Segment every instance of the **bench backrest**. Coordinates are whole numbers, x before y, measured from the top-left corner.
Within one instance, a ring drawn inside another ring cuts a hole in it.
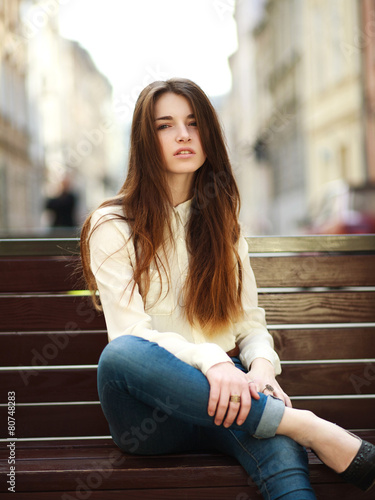
[[[284,389],[292,398],[295,407],[307,408],[349,429],[375,429],[375,235],[356,236],[262,237],[248,238],[251,263],[257,279],[260,305],[266,309],[269,328],[274,337],[276,349],[281,357],[283,369],[280,381]],[[109,432],[98,401],[96,386],[96,368],[99,356],[107,341],[104,317],[95,312],[86,291],[81,291],[74,272],[78,259],[78,243],[76,239],[39,240],[0,240],[0,374],[1,402],[7,402],[7,392],[14,391],[16,395],[16,435],[18,439],[107,436]],[[7,407],[3,404],[0,408],[1,420],[6,421]],[[9,438],[3,425],[0,438]]]

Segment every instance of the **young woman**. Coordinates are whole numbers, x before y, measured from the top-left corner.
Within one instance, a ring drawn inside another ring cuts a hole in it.
[[[210,449],[220,450],[237,458],[267,499],[308,500],[315,498],[308,476],[307,456],[304,447],[313,448],[323,462],[362,489],[368,489],[375,480],[375,447],[307,411],[293,409],[289,399],[275,378],[280,372],[280,363],[266,326],[264,311],[258,307],[256,285],[249,261],[246,241],[241,234],[238,218],[239,196],[216,113],[203,91],[193,82],[183,79],[174,79],[164,82],[153,82],[141,92],[134,111],[127,179],[116,197],[103,203],[85,222],[81,239],[82,259],[86,279],[96,301],[98,291],[108,330],[109,342],[100,359],[98,370],[98,387],[101,404],[115,442],[125,453],[158,454]]]

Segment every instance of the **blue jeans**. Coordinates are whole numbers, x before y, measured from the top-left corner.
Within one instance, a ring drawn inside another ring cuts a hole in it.
[[[289,438],[275,434],[284,411],[284,403],[277,399],[260,393],[260,400],[252,399],[251,409],[245,422],[240,426],[235,423],[229,428],[215,425],[214,418],[208,415],[209,383],[201,371],[183,362],[157,344],[135,336],[121,336],[109,343],[100,357],[98,369],[98,388],[100,401],[113,438],[118,447],[126,453],[149,455],[195,451],[216,450],[235,457],[257,485],[265,499],[302,500],[311,500],[316,498],[309,481],[307,455],[305,449]],[[238,358],[232,358],[237,368],[245,372]]]

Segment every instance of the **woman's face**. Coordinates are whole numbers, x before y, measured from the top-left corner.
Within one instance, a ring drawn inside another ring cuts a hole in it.
[[[191,105],[185,97],[169,92],[161,95],[156,102],[155,107],[155,126],[161,146],[165,167],[168,175],[168,179],[173,182],[176,176],[180,177],[184,175],[189,178],[202,166],[206,159],[202,146],[199,133]]]

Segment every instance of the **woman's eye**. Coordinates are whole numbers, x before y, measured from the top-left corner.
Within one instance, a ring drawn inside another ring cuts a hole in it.
[[[167,124],[161,124],[163,125],[159,125],[157,128],[157,130],[162,130],[169,127],[168,126]]]
[[[197,126],[197,122],[195,121],[193,122],[192,122],[188,125],[196,127]]]

